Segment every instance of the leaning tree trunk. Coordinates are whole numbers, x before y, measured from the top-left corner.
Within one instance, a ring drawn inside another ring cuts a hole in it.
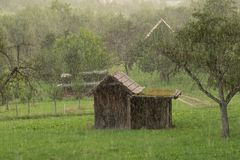
[[[223,102],[225,103],[221,103],[220,106],[221,115],[222,129],[222,136],[226,138],[230,136],[229,125],[228,116],[227,103]]]

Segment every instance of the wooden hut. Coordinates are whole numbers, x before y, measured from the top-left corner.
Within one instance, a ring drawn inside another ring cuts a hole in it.
[[[113,74],[108,76],[93,90],[94,98],[95,124],[95,128],[99,129],[108,128],[120,128],[137,129],[144,128],[153,129],[168,128],[172,126],[172,99],[176,98],[180,95],[180,91],[175,94],[171,94],[158,90],[146,90],[127,76],[127,75],[122,72],[117,72]]]

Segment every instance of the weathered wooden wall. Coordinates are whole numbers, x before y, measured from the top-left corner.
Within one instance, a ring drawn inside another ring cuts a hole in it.
[[[172,127],[172,98],[154,97],[138,96],[134,96],[130,98],[130,108],[131,128],[134,129],[139,129],[143,128],[150,129],[155,129],[168,128]]]
[[[129,93],[123,89],[122,85],[107,85],[105,86],[103,85],[96,90],[94,96],[94,100],[95,120],[95,128],[99,129],[108,128],[129,128],[129,125],[127,121],[127,109],[128,97]]]
[[[110,128],[131,129],[139,129],[143,128],[150,129],[155,129],[168,128],[172,127],[172,98],[170,97],[149,96],[141,95],[137,95],[133,93],[122,84],[118,82],[115,78],[107,77],[94,91],[94,101],[95,123],[95,128],[100,129]]]

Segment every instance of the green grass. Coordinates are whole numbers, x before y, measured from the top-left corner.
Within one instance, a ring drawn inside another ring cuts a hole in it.
[[[1,144],[0,151],[0,159],[31,159],[38,160],[47,159],[51,160],[86,159],[147,159],[160,159],[165,160],[177,159],[181,160],[196,159],[209,159],[223,160],[227,159],[236,160],[240,158],[240,121],[237,103],[230,106],[231,139],[222,139],[220,135],[220,124],[218,107],[198,108],[193,108],[175,100],[174,105],[173,113],[175,128],[167,130],[98,130],[93,129],[94,120],[94,116],[63,117],[33,120],[3,121],[0,122],[0,140]]]
[[[76,100],[68,100],[58,101],[57,104],[57,114],[59,115],[80,114],[93,113],[93,103],[92,98],[84,98],[80,103],[80,110],[78,107],[78,101]],[[19,104],[18,111],[19,111],[18,116],[20,117],[24,117],[28,116],[35,117],[42,115],[55,115],[55,111],[54,104],[52,101],[46,101],[44,102],[37,102],[31,105],[30,111],[30,115],[28,115],[28,109],[27,104]],[[3,119],[8,119],[14,117],[16,117],[16,108],[14,103],[11,103],[9,112],[7,111],[5,106],[1,106],[0,111],[0,120]]]
[[[94,115],[52,117],[37,119],[4,121],[0,121],[0,160],[80,160],[84,159],[89,160],[110,160],[114,159],[139,160],[143,159],[160,160],[200,160],[204,159],[209,160],[238,160],[240,156],[240,111],[239,106],[240,100],[240,96],[236,96],[229,107],[229,116],[231,132],[231,137],[227,139],[222,138],[220,132],[220,119],[219,108],[213,104],[208,107],[201,106],[193,107],[178,101],[174,101],[173,106],[173,122],[175,126],[173,129],[161,130],[98,130],[94,129]],[[187,77],[182,74],[177,75],[170,83],[159,82],[157,73],[149,74],[143,73],[136,69],[130,72],[130,76],[142,85],[150,88],[177,89],[183,90],[184,94],[201,98],[210,103],[211,101],[198,91],[195,86]],[[53,113],[53,106],[51,102],[43,102],[37,104],[36,110],[32,111],[33,116],[42,113]],[[93,114],[93,103],[92,99],[86,98],[82,102],[83,109]],[[77,101],[63,101],[58,104],[60,113],[64,104],[68,106],[77,106]],[[0,116],[14,116],[15,111],[14,110],[4,113],[0,113]],[[21,115],[26,115],[26,109],[23,104]]]

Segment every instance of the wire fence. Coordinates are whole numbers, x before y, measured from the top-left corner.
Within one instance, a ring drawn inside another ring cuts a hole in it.
[[[16,102],[12,102],[7,105],[0,106],[0,120],[17,119],[39,118],[49,117],[62,116],[88,115],[93,113],[93,100],[90,98],[85,98],[81,100],[80,101],[80,105],[78,101],[79,100],[67,100],[57,101],[55,106],[54,102],[51,101],[33,102],[29,105],[25,103],[21,103],[17,104]]]

